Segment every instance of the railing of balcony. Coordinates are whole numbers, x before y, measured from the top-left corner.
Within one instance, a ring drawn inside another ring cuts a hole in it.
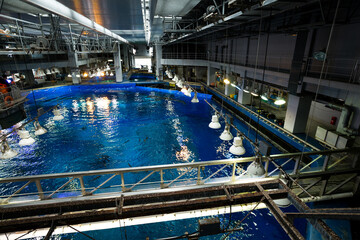
[[[52,199],[60,199],[65,197],[84,196],[100,194],[117,194],[122,192],[137,191],[142,191],[148,189],[158,189],[202,185],[217,182],[228,183],[232,183],[239,179],[248,178],[245,166],[257,159],[256,157],[247,157],[245,158],[240,158],[176,164],[101,170],[78,172],[62,173],[6,178],[0,179],[0,189],[4,192],[0,196],[0,200],[2,204],[13,203],[19,201],[34,201]],[[257,161],[262,161],[265,166],[265,172],[264,177],[275,177],[284,176],[298,186],[304,192],[311,196],[307,189],[294,180],[295,176],[298,178],[301,174],[318,173],[329,171],[354,169],[350,179],[346,180],[348,182],[354,179],[358,176],[353,159],[354,154],[358,153],[360,148],[352,148],[350,149],[343,149],[297,153],[290,153],[273,155],[266,157],[260,157]],[[304,163],[301,156],[319,156],[310,163]],[[324,194],[328,192],[332,193],[337,190],[336,186],[331,189],[327,189],[325,184]],[[295,162],[294,167],[284,171],[290,162]],[[322,160],[322,164],[318,161]]]

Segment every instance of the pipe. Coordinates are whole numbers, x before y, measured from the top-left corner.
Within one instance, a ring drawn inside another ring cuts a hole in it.
[[[317,202],[321,201],[332,200],[344,198],[348,198],[353,197],[354,194],[351,192],[346,192],[348,193],[343,193],[327,195],[313,197],[301,198],[302,201],[306,203],[307,202]]]

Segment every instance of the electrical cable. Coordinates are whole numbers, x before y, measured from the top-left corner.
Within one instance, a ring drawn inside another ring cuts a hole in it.
[[[69,227],[79,233],[93,240],[97,240],[92,237],[84,233],[69,225],[66,225]]]
[[[0,8],[0,13],[1,13],[3,6],[3,4],[5,0],[2,0]]]
[[[331,28],[329,35],[329,36],[326,49],[325,52],[325,58],[323,61],[322,67],[321,69],[320,76],[318,80],[315,96],[314,100],[312,101],[316,102],[318,95],[320,87],[320,85],[323,75],[325,67],[325,64],[328,56],[328,52],[330,45],[335,25],[339,7],[340,3],[341,0],[338,0],[337,3]],[[307,142],[310,130],[310,125],[312,124],[307,124],[306,134],[305,141]],[[302,151],[302,153],[300,157],[300,163],[303,159],[303,154],[305,149],[305,145],[304,144]],[[310,116],[312,116],[314,112],[315,108],[313,108]]]
[[[264,61],[263,71],[261,85],[259,90],[259,94],[260,96],[262,95],[264,80],[265,76],[265,72],[267,60],[267,56],[268,50],[269,41],[271,26],[271,21],[272,9],[270,9],[269,22],[269,26],[267,36],[265,52]],[[257,119],[257,126],[259,126],[260,114],[260,112],[258,112]],[[257,145],[258,143],[258,131],[256,131],[255,142]],[[259,111],[261,108],[261,100],[260,98],[259,105]],[[262,15],[262,9],[261,11],[261,17]]]
[[[257,208],[259,204],[265,200],[265,197],[262,197],[262,198],[255,206],[252,210],[248,212],[246,216],[233,228],[236,229],[237,229],[244,220]],[[226,239],[232,232],[233,231],[229,232],[224,236],[220,239],[222,240]]]

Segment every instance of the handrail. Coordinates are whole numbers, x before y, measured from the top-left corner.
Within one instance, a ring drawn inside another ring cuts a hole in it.
[[[282,128],[269,120],[265,118],[259,114],[248,108],[228,97],[216,89],[211,89],[222,95],[222,97],[226,97],[229,101],[230,100],[238,106],[251,113],[258,117],[267,123],[279,130],[287,134],[293,138],[301,142],[314,150],[318,151],[321,150],[314,146],[300,138],[295,135],[289,131],[283,128]],[[204,86],[208,87],[206,84],[202,83],[200,83]]]
[[[113,174],[134,173],[148,171],[158,171],[166,169],[173,169],[189,167],[195,168],[205,166],[240,163],[246,163],[254,161],[257,158],[254,156],[250,157],[227,159],[215,160],[200,162],[158,165],[126,168],[108,169],[100,170],[96,170],[76,172],[63,173],[47,174],[27,176],[4,178],[0,178],[0,183],[18,182],[25,181],[31,181],[47,179],[88,176],[106,174]],[[327,150],[308,152],[301,152],[269,155],[272,160],[277,159],[292,157],[295,157],[303,155],[329,155],[334,153],[349,152],[347,153],[353,152],[360,151],[360,147],[353,147],[355,148],[350,148],[331,150]],[[267,161],[264,157],[263,162]]]

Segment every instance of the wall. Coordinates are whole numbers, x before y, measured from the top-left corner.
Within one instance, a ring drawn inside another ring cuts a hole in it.
[[[309,131],[309,136],[314,137],[315,135],[316,130],[317,126],[320,126],[326,129],[331,130],[336,130],[336,128],[338,124],[340,118],[341,112],[330,108],[326,107],[326,104],[313,101],[310,109],[309,116],[306,129]],[[335,126],[330,124],[331,119],[334,115],[337,119]]]

